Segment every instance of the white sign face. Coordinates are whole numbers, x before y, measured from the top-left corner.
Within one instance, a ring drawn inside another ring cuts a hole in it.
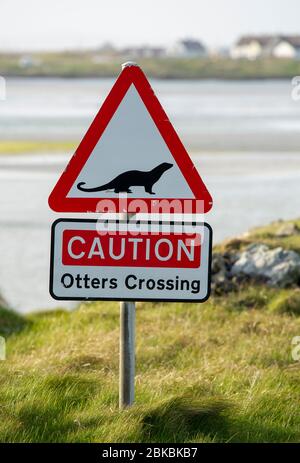
[[[171,153],[138,93],[132,84],[95,147],[68,194],[68,198],[78,198],[99,197],[99,186],[103,186],[102,197],[118,198],[120,192],[128,192],[130,198],[140,198],[151,195],[161,198],[194,198],[193,194]],[[118,192],[118,184],[109,183],[123,172],[132,171],[148,171],[151,178],[151,171],[155,168],[159,169],[161,165],[161,176],[153,186],[152,193],[146,192],[143,184],[139,185],[138,172],[134,175],[133,183],[126,188],[122,187]]]
[[[52,226],[50,284],[50,293],[57,300],[148,300],[198,302],[203,302],[209,297],[212,236],[212,230],[206,223],[194,225],[186,224],[113,222],[106,222],[94,220],[69,219],[59,219]]]

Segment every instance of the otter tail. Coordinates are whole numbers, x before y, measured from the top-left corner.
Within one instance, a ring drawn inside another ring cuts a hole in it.
[[[77,184],[77,188],[81,191],[86,192],[95,192],[104,191],[108,189],[112,188],[112,182],[110,182],[101,186],[92,188],[87,188],[83,186],[87,183],[83,182],[81,182]]]

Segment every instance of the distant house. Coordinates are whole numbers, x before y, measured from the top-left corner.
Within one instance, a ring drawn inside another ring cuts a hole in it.
[[[231,57],[237,59],[246,58],[244,59],[254,60],[261,57],[265,57],[292,58],[296,59],[300,58],[300,36],[269,35],[265,35],[263,36],[245,36],[239,39],[238,41],[231,50]]]
[[[199,57],[207,57],[207,49],[200,41],[192,39],[184,39],[178,41],[166,51],[169,56],[188,58]]]
[[[149,46],[145,45],[147,46],[133,47],[129,47],[125,48],[120,51],[120,54],[128,58],[159,58],[164,56],[165,54],[165,49],[161,47],[155,47]]]
[[[300,36],[290,36],[288,37],[280,37],[280,39],[277,44],[274,48],[273,50],[273,54],[275,57],[282,58],[300,59]]]
[[[231,51],[231,57],[235,59],[245,58],[246,59],[252,60],[256,59],[264,54],[264,52],[269,45],[271,41],[271,36],[245,36],[240,38],[236,44],[233,47]]]

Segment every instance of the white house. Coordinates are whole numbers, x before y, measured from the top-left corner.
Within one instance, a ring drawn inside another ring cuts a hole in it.
[[[270,44],[273,39],[269,36],[246,36],[239,39],[237,43],[232,47],[230,55],[234,59],[239,59],[243,58],[251,60],[254,60],[264,55],[266,49]]]
[[[236,44],[232,47],[230,55],[234,59],[240,59],[242,58],[252,60],[262,57],[292,58],[295,59],[300,58],[300,36],[269,35],[262,36],[247,36],[240,38]]]
[[[276,46],[274,47],[273,52],[273,56],[278,57],[276,58],[281,58],[300,59],[300,36],[291,36],[289,37],[281,37]]]
[[[169,56],[187,58],[192,58],[196,57],[203,58],[207,56],[207,50],[205,46],[199,41],[194,39],[185,39],[177,41],[172,47],[168,48],[167,53]]]

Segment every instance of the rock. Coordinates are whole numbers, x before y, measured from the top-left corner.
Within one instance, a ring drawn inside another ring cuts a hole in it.
[[[278,230],[275,235],[275,236],[280,237],[284,237],[296,235],[300,233],[300,229],[299,228],[296,224],[292,223],[286,223],[288,224],[283,224]]]
[[[230,265],[229,261],[226,256],[219,253],[214,253],[212,257],[212,290],[216,293],[228,292],[233,289],[233,285],[230,280],[231,280],[230,271]]]
[[[239,254],[239,257],[233,265],[231,269],[231,275],[234,277],[246,275],[254,279],[266,282],[272,286],[286,287],[299,284],[300,280],[300,257],[295,251],[287,251],[280,247],[272,249],[265,245],[256,243],[247,247],[244,251]]]
[[[225,273],[226,271],[226,265],[224,256],[220,253],[214,253],[212,257],[212,268],[211,268],[213,276],[214,275],[220,273]]]

